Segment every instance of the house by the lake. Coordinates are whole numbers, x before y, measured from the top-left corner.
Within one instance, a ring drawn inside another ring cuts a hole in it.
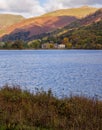
[[[65,49],[65,44],[59,44],[58,47],[58,49]]]
[[[54,43],[56,44],[49,43],[45,43],[43,44],[42,45],[42,49],[65,49],[65,44],[60,44]]]

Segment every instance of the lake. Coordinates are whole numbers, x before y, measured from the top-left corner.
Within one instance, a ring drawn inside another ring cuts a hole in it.
[[[80,95],[80,94],[91,97],[96,96],[100,98],[102,98],[102,50],[14,50],[1,50],[0,53],[0,86],[7,84],[21,85],[22,89],[27,89],[30,91],[35,91],[35,88],[42,88],[45,90],[51,89],[56,96],[68,96],[71,94],[76,95]]]

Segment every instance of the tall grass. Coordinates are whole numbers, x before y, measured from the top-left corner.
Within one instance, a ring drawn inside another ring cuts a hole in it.
[[[58,99],[58,98],[53,96],[52,92],[50,90],[47,92],[41,91],[37,91],[35,95],[27,91],[23,91],[18,87],[12,86],[14,87],[10,87],[6,85],[0,89],[0,130],[102,130],[102,101],[98,101],[97,99],[89,99],[85,97],[73,96],[69,98]]]

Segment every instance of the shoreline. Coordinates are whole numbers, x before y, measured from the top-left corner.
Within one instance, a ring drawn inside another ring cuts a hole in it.
[[[57,50],[55,51],[60,50],[68,50],[66,51],[75,50],[91,50],[89,51],[94,50],[102,50],[102,49],[0,49],[0,51],[4,50],[4,51],[8,50],[7,51],[11,50],[16,51],[17,50],[18,51],[22,50],[20,51],[25,50],[33,50],[31,51],[36,50]]]

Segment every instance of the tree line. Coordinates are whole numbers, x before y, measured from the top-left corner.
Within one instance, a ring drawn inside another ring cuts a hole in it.
[[[49,45],[47,49],[53,49],[56,43],[57,44],[63,44],[65,45],[65,49],[102,49],[102,20],[100,20],[100,21],[87,26],[83,26],[79,28],[76,28],[65,31],[66,32],[59,35],[59,30],[55,31],[56,32],[46,34],[42,36],[39,36],[39,39],[38,37],[33,40],[26,41],[22,40],[9,40],[2,42],[0,42],[0,49],[41,49],[43,44]]]

